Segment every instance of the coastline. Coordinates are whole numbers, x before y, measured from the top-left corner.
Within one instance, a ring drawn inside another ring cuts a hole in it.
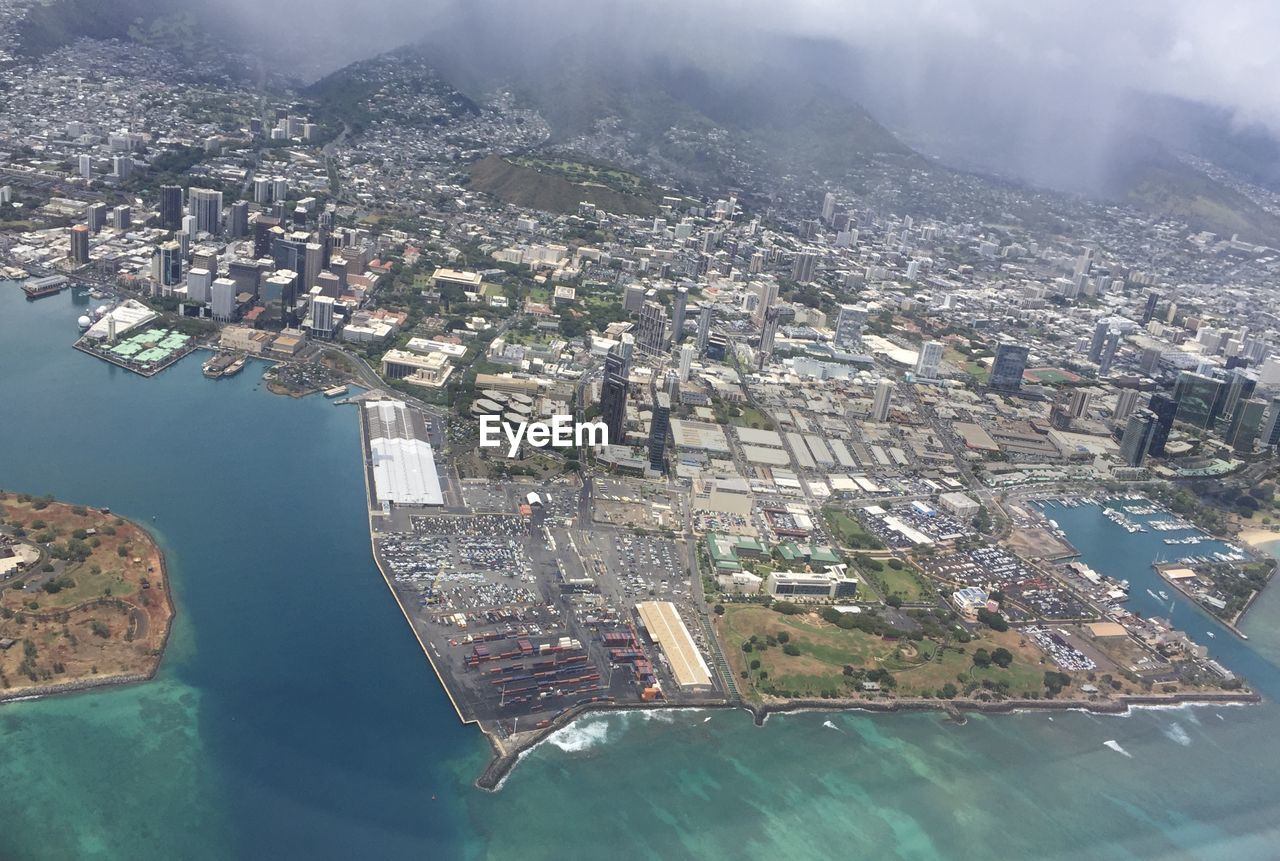
[[[55,684],[37,685],[17,690],[0,690],[0,704],[74,694],[105,687],[125,686],[149,682],[155,678],[164,659],[177,615],[177,608],[172,596],[172,586],[167,566],[167,559],[161,546],[149,530],[132,520],[121,518],[138,530],[152,544],[159,562],[159,569],[164,587],[162,591],[167,612],[167,622],[156,652],[154,663],[143,673],[104,674]]]
[[[1251,526],[1241,530],[1235,537],[1240,541],[1256,551],[1267,552],[1268,545],[1280,542],[1280,532],[1264,528]]]
[[[597,713],[619,713],[632,711],[685,710],[745,710],[751,713],[756,726],[763,727],[770,715],[797,713],[849,713],[944,712],[955,723],[964,723],[966,714],[1015,714],[1031,712],[1080,711],[1102,715],[1124,715],[1135,709],[1205,705],[1250,705],[1262,702],[1261,695],[1253,692],[1203,693],[1132,695],[1097,701],[1073,699],[1011,699],[994,702],[975,700],[946,700],[917,698],[879,701],[806,699],[754,704],[709,703],[690,706],[635,704],[589,703],[569,708],[544,728],[512,737],[508,746],[501,746],[486,732],[493,750],[493,758],[475,782],[478,789],[497,792],[525,754],[554,734],[579,719]]]

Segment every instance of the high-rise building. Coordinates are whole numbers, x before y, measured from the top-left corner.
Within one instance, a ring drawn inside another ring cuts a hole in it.
[[[1264,416],[1261,437],[1262,444],[1267,447],[1274,447],[1280,444],[1280,396],[1272,398]]]
[[[881,378],[878,382],[873,401],[871,416],[872,421],[880,423],[885,422],[889,415],[891,404],[891,398],[894,385],[892,380],[888,378]]]
[[[706,352],[710,334],[711,324],[711,306],[707,304],[700,305],[696,345],[698,355],[704,355]]]
[[[194,303],[206,303],[210,301],[211,295],[211,287],[213,279],[213,272],[205,268],[192,266],[187,273],[186,282],[188,299]]]
[[[240,200],[232,204],[229,209],[227,222],[228,232],[232,239],[243,239],[249,236],[249,201]]]
[[[668,318],[666,309],[658,303],[648,300],[641,309],[637,326],[636,345],[643,352],[650,355],[655,355],[664,352],[667,339]]]
[[[236,282],[226,278],[218,278],[211,283],[211,301],[212,313],[215,319],[224,322],[232,320],[235,310]]]
[[[768,362],[774,350],[774,344],[778,328],[780,312],[776,306],[767,310],[761,329],[761,334],[757,354],[757,366],[762,369]]]
[[[272,198],[272,183],[270,179],[266,177],[255,177],[253,184],[254,202],[261,204],[271,203]]]
[[[92,179],[92,165],[93,161],[92,156],[86,154],[79,156],[78,162],[78,169],[80,177],[86,180]]]
[[[1096,364],[1100,362],[1104,346],[1108,335],[1110,331],[1110,325],[1109,320],[1104,319],[1096,323],[1089,349],[1089,360]]]
[[[1088,411],[1091,399],[1091,394],[1088,390],[1076,388],[1072,390],[1068,399],[1067,410],[1067,415],[1073,420],[1082,418],[1086,416]]]
[[[1238,368],[1229,372],[1226,379],[1227,384],[1221,393],[1222,403],[1218,410],[1218,417],[1224,419],[1233,416],[1237,404],[1252,397],[1257,384],[1257,378],[1242,369]]]
[[[631,284],[626,286],[624,293],[623,304],[624,310],[631,313],[638,313],[644,305],[645,299],[645,288],[639,284]]]
[[[1122,337],[1120,332],[1110,332],[1106,337],[1099,360],[1099,375],[1106,375],[1110,370],[1116,356],[1118,352]]]
[[[688,289],[682,286],[677,288],[673,294],[672,317],[672,328],[673,340],[676,344],[683,340],[683,329],[687,311]]]
[[[1140,410],[1129,418],[1120,442],[1120,458],[1125,465],[1136,468],[1141,465],[1148,452],[1159,421],[1155,414],[1149,410]]]
[[[183,279],[182,265],[183,261],[180,244],[176,242],[167,242],[156,248],[153,253],[151,278],[155,287],[160,288],[159,292],[168,295],[174,286],[181,284]]]
[[[991,388],[1017,391],[1021,386],[1029,355],[1028,346],[1005,342],[999,344],[996,350],[988,383]]]
[[[758,327],[763,324],[766,311],[775,304],[778,294],[778,285],[773,279],[768,279],[756,282],[754,291],[759,300],[753,312],[753,321]]]
[[[694,344],[685,343],[681,345],[679,357],[679,378],[680,382],[687,382],[690,376],[691,366],[695,351]]]
[[[611,444],[621,444],[624,439],[629,367],[629,362],[620,344],[610,349],[605,359],[604,375],[601,391],[601,418],[608,429],[608,437]]]
[[[107,204],[98,202],[91,204],[86,207],[86,222],[91,233],[96,234],[100,232],[105,226],[107,222],[108,211]]]
[[[1158,368],[1162,353],[1161,349],[1155,348],[1144,348],[1141,354],[1139,362],[1139,368],[1141,372],[1149,376],[1153,376]]]
[[[222,231],[222,213],[223,195],[221,191],[193,187],[188,190],[188,205],[191,213],[196,219],[196,231],[208,233],[212,235],[219,235]]]
[[[655,397],[648,444],[650,468],[656,472],[662,472],[665,465],[665,449],[668,436],[671,405],[670,396],[665,392],[658,392]]]
[[[1268,405],[1265,400],[1251,398],[1237,402],[1224,439],[1237,453],[1248,454],[1252,452],[1260,432]]]
[[[835,211],[836,201],[836,196],[829,192],[824,195],[821,211],[821,220],[828,225],[832,223]]]
[[[1141,317],[1141,323],[1144,327],[1153,319],[1159,299],[1159,294],[1150,291],[1147,295],[1143,310]]]
[[[849,305],[840,305],[834,329],[833,340],[835,345],[840,348],[846,350],[856,351],[862,349],[862,339],[867,313],[865,306]]]
[[[312,298],[311,303],[311,332],[313,337],[328,338],[332,337],[334,326],[334,299],[323,295],[319,295]]]
[[[1211,429],[1221,414],[1220,410],[1225,404],[1225,390],[1227,385],[1224,381],[1192,372],[1186,371],[1179,375],[1172,395],[1177,404],[1176,420],[1202,430]]]
[[[75,224],[69,230],[69,248],[68,257],[72,263],[79,265],[88,264],[90,257],[90,228],[84,224]]]
[[[112,211],[112,226],[121,231],[128,231],[131,227],[131,209],[129,205],[122,204],[115,207]]]
[[[134,169],[134,163],[131,155],[126,154],[122,155],[115,155],[112,158],[113,174],[116,178],[123,180],[131,177]]]
[[[159,213],[161,226],[167,230],[176,230],[180,229],[183,216],[183,191],[180,185],[162,185],[160,189]]]
[[[1140,395],[1140,390],[1131,388],[1117,390],[1117,403],[1112,417],[1115,422],[1125,421],[1135,412]]]
[[[921,379],[931,380],[938,378],[941,361],[944,353],[944,345],[936,341],[930,341],[922,344],[914,371],[914,376]]]
[[[1151,455],[1163,457],[1168,437],[1172,429],[1178,408],[1177,401],[1165,394],[1157,393],[1151,397],[1147,408],[1156,416],[1157,422],[1148,450]]]
[[[807,284],[814,281],[817,256],[814,252],[798,252],[793,259],[791,274],[791,279],[798,284]]]

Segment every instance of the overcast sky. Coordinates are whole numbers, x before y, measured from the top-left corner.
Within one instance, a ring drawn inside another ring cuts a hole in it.
[[[359,0],[221,0],[250,22],[268,23],[277,38],[308,21],[326,47],[320,63],[334,66],[426,35],[441,21],[463,16],[473,25],[529,32],[530,48],[557,34],[591,35],[593,31],[659,46],[680,41],[686,50],[723,48],[725,31],[737,28],[840,40],[892,68],[895,62],[904,78],[928,79],[940,67],[973,69],[975,87],[985,78],[1007,88],[1011,76],[1039,86],[1071,86],[1070,94],[1139,89],[1229,108],[1244,122],[1261,122],[1280,132],[1280,1],[1132,0],[901,0],[891,3],[862,0]],[[1036,93],[1042,98],[1054,98],[1053,88]]]

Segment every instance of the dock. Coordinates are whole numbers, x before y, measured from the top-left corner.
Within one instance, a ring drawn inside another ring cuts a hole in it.
[[[52,275],[54,276],[40,277],[30,279],[23,284],[22,289],[28,300],[32,300],[58,294],[71,285],[70,279],[62,275]]]

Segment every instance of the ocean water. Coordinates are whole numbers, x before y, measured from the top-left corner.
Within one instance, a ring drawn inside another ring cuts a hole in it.
[[[158,678],[148,685],[0,706],[0,858],[830,858],[1271,859],[1280,855],[1277,807],[1280,713],[1276,706],[1183,708],[1105,717],[1077,713],[979,717],[955,727],[936,715],[803,714],[773,717],[760,729],[742,712],[720,710],[598,716],[579,721],[531,751],[496,794],[473,788],[489,750],[477,731],[460,726],[370,558],[355,415],[320,398],[288,400],[264,392],[260,364],[227,381],[203,380],[196,356],[147,381],[71,350],[80,305],[68,294],[27,304],[16,287],[0,284],[0,487],[106,506],[152,526],[167,552],[180,614]],[[1280,691],[1280,593],[1262,597],[1247,619],[1248,644],[1220,632],[1211,649],[1271,697]],[[1094,567],[1137,581],[1151,554],[1095,511],[1081,508],[1057,517]],[[1175,620],[1194,633],[1215,624],[1193,607],[1174,607]]]

